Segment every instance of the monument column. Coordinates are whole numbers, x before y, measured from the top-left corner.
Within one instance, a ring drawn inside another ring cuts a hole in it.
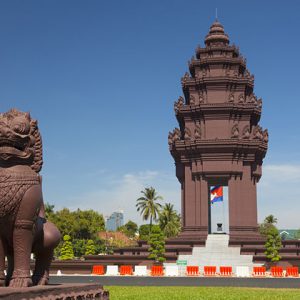
[[[229,227],[230,235],[231,239],[238,239],[253,238],[258,235],[257,214],[257,201],[256,184],[256,180],[251,174],[251,166],[244,166],[243,175],[242,177],[238,176],[239,177],[234,176],[230,178],[228,186],[229,188]]]
[[[198,237],[198,238],[203,237],[202,238],[206,237],[208,230],[208,184],[206,180],[201,176],[197,175],[193,175],[191,168],[188,163],[184,168],[184,179],[182,192],[183,202],[181,214],[183,217],[183,232],[186,232],[185,237],[193,238]],[[207,201],[203,201],[200,199],[207,199]]]

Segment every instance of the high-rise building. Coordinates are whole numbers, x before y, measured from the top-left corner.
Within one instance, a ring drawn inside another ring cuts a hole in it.
[[[115,231],[120,227],[124,225],[124,217],[123,212],[114,212],[107,218],[106,223],[106,230],[109,231]]]

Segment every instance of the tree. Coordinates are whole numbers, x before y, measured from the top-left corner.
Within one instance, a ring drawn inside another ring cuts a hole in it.
[[[169,203],[166,203],[161,212],[159,216],[159,225],[164,234],[167,238],[174,237],[178,235],[181,229],[181,224],[180,217],[174,209],[173,205]]]
[[[273,225],[277,223],[277,218],[273,217],[275,216],[271,214],[272,215],[270,215],[266,217],[264,222],[268,224],[273,224]]]
[[[117,230],[122,232],[130,238],[135,238],[136,234],[138,230],[138,225],[134,222],[130,220],[126,223],[126,224],[118,228],[119,229]]]
[[[267,216],[262,224],[261,223],[259,227],[259,231],[262,235],[266,236],[267,235],[269,230],[274,227],[277,222],[277,218],[276,218],[272,215],[268,215],[270,216]]]
[[[148,224],[144,224],[139,227],[139,239],[142,240],[147,240],[145,241],[149,240],[150,230],[150,225]],[[156,228],[160,229],[159,225],[152,225],[152,230],[156,229]]]
[[[268,231],[267,238],[265,245],[266,252],[265,250],[264,254],[265,253],[267,258],[272,262],[276,262],[280,260],[281,258],[280,254],[279,256],[279,251],[282,246],[281,239],[278,229],[274,226],[275,227],[270,227]]]
[[[86,255],[94,255],[96,252],[96,248],[93,240],[88,240],[86,245],[85,254]]]
[[[156,190],[152,187],[149,188],[145,188],[145,190],[140,192],[144,195],[143,196],[137,199],[137,205],[136,203],[137,211],[142,215],[143,219],[147,221],[150,217],[150,234],[151,232],[152,224],[153,220],[156,221],[159,215],[159,212],[161,208],[161,204],[157,201],[164,199],[161,196],[157,195],[157,194]]]
[[[69,260],[74,258],[74,254],[72,245],[71,241],[71,237],[69,235],[65,235],[63,238],[64,242],[61,249],[61,254],[60,259],[63,260]]]
[[[165,239],[163,234],[159,227],[156,227],[155,229],[154,227],[150,235],[148,243],[150,247],[149,246],[149,251],[150,253],[148,257],[148,258],[153,260],[156,262],[164,262],[165,260],[164,253],[165,255]]]
[[[85,254],[86,246],[86,240],[82,239],[73,239],[72,242],[74,254],[74,256],[79,258],[81,257]]]
[[[98,232],[103,231],[105,227],[105,224],[103,216],[97,212],[92,210],[79,210],[71,212],[68,208],[63,208],[63,209],[54,213],[50,214],[48,219],[56,225],[60,231],[62,235],[69,235],[73,240],[80,239],[86,239],[84,240],[92,239],[96,239]]]
[[[295,239],[300,240],[300,229],[298,229],[295,234],[294,237]]]
[[[51,218],[51,215],[55,214],[54,213],[54,208],[55,206],[48,203],[48,202],[46,203],[45,203],[44,207],[45,211],[45,215],[46,219]]]
[[[273,225],[277,223],[277,219],[272,215],[270,215],[265,218],[264,223],[260,225],[260,233],[266,237],[266,241],[264,246],[265,248],[265,253],[268,260],[272,262],[276,262],[280,260],[281,256],[279,255],[279,251],[282,246],[281,239],[279,232],[275,225]]]

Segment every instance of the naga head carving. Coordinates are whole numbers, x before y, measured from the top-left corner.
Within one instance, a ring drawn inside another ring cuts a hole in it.
[[[15,109],[11,109],[11,110],[0,115],[0,166],[15,165],[29,165],[34,171],[39,172],[42,166],[42,143],[36,120],[30,118],[30,114],[28,113],[21,112]]]

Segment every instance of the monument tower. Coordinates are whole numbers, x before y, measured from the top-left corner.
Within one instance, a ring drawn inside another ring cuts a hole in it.
[[[189,61],[189,70],[181,80],[183,93],[175,103],[174,107],[179,126],[169,133],[168,140],[170,152],[175,161],[176,169],[176,175],[181,185],[181,201],[183,230],[180,239],[206,239],[207,234],[211,233],[210,208],[210,187],[217,185],[228,186],[229,228],[230,240],[237,240],[253,239],[258,236],[257,215],[257,196],[256,185],[262,174],[262,164],[267,150],[268,138],[268,132],[259,126],[262,106],[262,100],[257,98],[253,92],[254,86],[254,76],[250,74],[246,66],[246,60],[239,52],[239,48],[229,44],[229,38],[221,24],[216,20],[210,28],[209,32],[205,39],[205,48],[196,48],[196,56]]]

